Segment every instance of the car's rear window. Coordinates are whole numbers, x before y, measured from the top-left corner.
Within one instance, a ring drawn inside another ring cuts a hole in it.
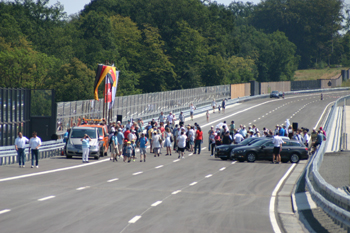
[[[96,133],[94,129],[88,129],[80,128],[78,129],[73,129],[71,136],[71,138],[83,138],[85,134],[90,135],[88,136],[92,139],[96,139]]]
[[[298,142],[292,141],[287,141],[286,144],[286,146],[295,146],[299,147],[302,145]]]

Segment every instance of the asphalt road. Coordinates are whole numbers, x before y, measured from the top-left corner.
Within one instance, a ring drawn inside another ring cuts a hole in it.
[[[269,216],[269,205],[271,194],[276,185],[291,165],[290,163],[277,165],[262,161],[253,163],[228,161],[212,158],[207,148],[199,155],[191,155],[187,152],[185,158],[178,160],[176,154],[165,156],[165,148],[160,158],[155,158],[149,154],[145,163],[137,161],[129,164],[119,161],[114,163],[103,157],[98,161],[90,160],[90,164],[82,164],[80,159],[66,159],[62,157],[41,160],[39,169],[31,169],[28,161],[25,168],[18,168],[18,165],[0,166],[0,220],[1,232],[272,232]],[[237,124],[256,124],[260,130],[264,127],[273,129],[276,124],[281,124],[288,118],[302,126],[312,129],[328,103],[350,92],[326,93],[323,101],[319,100],[320,94],[286,96],[286,99],[260,99],[239,104],[226,110],[225,114],[211,114],[209,124],[204,116],[194,120],[203,127],[205,135],[202,147],[207,147],[207,132],[210,126],[217,124],[225,119],[229,123],[232,119]]]

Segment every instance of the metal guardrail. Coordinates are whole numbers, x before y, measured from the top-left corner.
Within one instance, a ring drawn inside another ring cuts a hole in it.
[[[312,198],[316,203],[319,206],[335,221],[334,222],[350,232],[350,197],[346,194],[340,191],[331,185],[327,183],[319,173],[319,169],[323,159],[326,148],[328,142],[327,141],[321,145],[306,167],[306,177],[305,175],[306,184],[308,188]],[[325,124],[324,128],[329,136],[330,130],[329,123],[335,121],[337,116],[336,112],[338,106],[342,101],[346,99],[350,99],[350,95],[345,97],[338,99],[334,104]]]
[[[58,140],[57,140],[42,142],[41,148],[40,146],[39,151],[39,158],[46,158],[50,157],[55,156],[61,153],[61,151],[65,145],[62,138]],[[0,165],[12,164],[17,162],[17,150],[16,152],[15,147],[14,145],[12,146],[8,146],[0,147]],[[25,148],[26,160],[29,161],[30,157],[30,149],[28,144]]]

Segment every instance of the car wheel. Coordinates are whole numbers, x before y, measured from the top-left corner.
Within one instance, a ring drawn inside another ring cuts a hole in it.
[[[256,159],[256,155],[254,153],[250,152],[251,153],[247,153],[249,154],[245,157],[247,157],[247,161],[250,162],[254,162]]]
[[[71,159],[72,157],[73,156],[66,155],[67,160],[68,159]]]
[[[244,162],[246,160],[242,159],[238,159],[239,162]]]
[[[290,157],[291,164],[292,163],[298,163],[300,159],[298,154],[292,154]]]
[[[96,160],[99,160],[100,157],[98,156],[94,156],[95,161]]]

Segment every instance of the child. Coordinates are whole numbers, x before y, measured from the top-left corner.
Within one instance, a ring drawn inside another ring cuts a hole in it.
[[[135,154],[136,144],[134,140],[132,140],[131,143],[132,148],[132,152],[133,162],[135,162]]]
[[[126,156],[125,154],[124,158],[127,157],[128,159],[128,163],[130,163],[131,159],[131,155],[133,151],[131,144],[130,140],[129,142],[128,140],[127,144],[126,148],[125,146],[126,150],[125,148],[126,152]],[[124,161],[125,163],[125,158]]]
[[[218,110],[220,114],[221,112],[221,105],[218,105]]]
[[[209,122],[209,110],[207,110],[206,114],[207,122]]]

